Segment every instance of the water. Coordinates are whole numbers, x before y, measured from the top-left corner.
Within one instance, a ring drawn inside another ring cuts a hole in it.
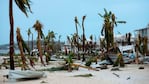
[[[9,53],[9,49],[0,49],[0,54],[8,54]],[[18,49],[13,51],[15,51],[15,54],[19,54],[20,52]]]

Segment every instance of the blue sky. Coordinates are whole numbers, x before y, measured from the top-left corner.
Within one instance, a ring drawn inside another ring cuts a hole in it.
[[[27,29],[31,27],[31,30],[34,34],[34,39],[36,39],[37,34],[32,27],[36,20],[39,20],[43,25],[43,31],[46,36],[49,30],[53,31],[59,35],[62,35],[61,39],[62,41],[66,40],[66,36],[74,33],[75,31],[74,17],[77,16],[80,22],[82,21],[82,17],[83,15],[87,15],[85,22],[85,31],[87,38],[92,34],[98,38],[99,37],[103,22],[102,18],[98,16],[98,13],[104,14],[104,10],[102,9],[106,8],[109,11],[111,11],[116,14],[117,20],[124,20],[128,22],[125,24],[119,24],[114,30],[114,31],[116,35],[118,31],[122,33],[123,34],[125,34],[129,32],[134,33],[134,30],[146,27],[149,22],[149,13],[148,6],[149,0],[30,0],[32,1],[31,6],[33,13],[28,13],[29,15],[28,19],[18,8],[14,2],[14,27],[15,29],[14,34],[16,31],[16,27],[20,27],[22,35],[25,40],[27,40],[28,36],[27,35]],[[1,41],[0,39],[0,44],[5,44],[9,43],[9,33],[10,29],[9,22],[9,0],[0,0],[0,30],[0,35]],[[83,29],[79,28],[79,29],[79,34],[81,34]],[[16,33],[15,36],[14,40],[16,43]]]

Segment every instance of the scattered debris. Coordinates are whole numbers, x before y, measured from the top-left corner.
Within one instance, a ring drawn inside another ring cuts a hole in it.
[[[89,70],[100,71],[98,69],[87,66],[85,66],[78,64],[73,64],[75,63],[71,64],[71,66],[80,67],[85,68]]]
[[[131,79],[130,75],[128,78],[127,76],[127,80]]]
[[[94,76],[90,73],[88,74],[86,74],[76,75],[73,77],[90,77]]]
[[[47,83],[49,82],[43,81],[39,82],[42,83]]]
[[[100,69],[108,69],[107,65],[105,63],[104,65],[100,65]]]
[[[121,77],[117,74],[115,73],[111,73],[113,74],[117,77],[119,78]]]
[[[110,70],[113,71],[120,71],[120,70],[118,67],[114,67]]]
[[[139,69],[144,69],[144,67],[142,66],[140,66]]]
[[[38,69],[37,71],[61,71],[66,70],[68,69],[64,66],[59,66],[61,67],[55,67],[42,69]]]

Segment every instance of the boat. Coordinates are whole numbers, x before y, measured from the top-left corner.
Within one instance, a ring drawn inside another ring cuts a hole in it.
[[[26,71],[16,70],[10,70],[8,76],[9,79],[32,79],[41,78],[45,76],[45,73],[40,71],[24,70]]]

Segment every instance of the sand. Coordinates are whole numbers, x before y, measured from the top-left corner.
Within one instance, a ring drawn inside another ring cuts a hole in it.
[[[47,77],[39,78],[41,79],[27,80],[20,80],[14,81],[4,78],[3,75],[8,74],[9,70],[2,67],[2,69],[0,69],[0,84],[149,84],[149,64],[140,65],[134,64],[127,64],[126,67],[122,68],[119,69],[122,71],[111,71],[112,66],[110,65],[108,65],[108,69],[104,70],[95,71],[82,68],[79,68],[79,70],[74,70],[71,72],[65,71],[61,71],[49,72],[45,71]],[[40,65],[36,66],[36,69],[38,69],[50,67],[57,66],[61,63],[59,62],[54,62],[49,65],[45,67],[44,67]],[[90,73],[94,76],[90,77],[74,77],[74,75],[86,74]],[[144,69],[137,69],[141,66],[144,66]],[[120,76],[118,77],[115,75],[113,74],[116,74]],[[17,68],[15,69],[19,69],[21,68]]]

